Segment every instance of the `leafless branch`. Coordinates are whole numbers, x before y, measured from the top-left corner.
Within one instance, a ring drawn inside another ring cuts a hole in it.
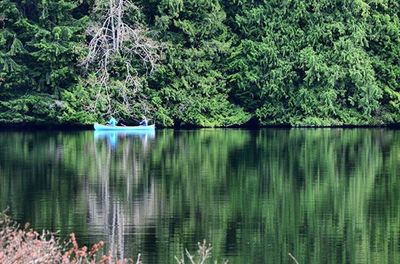
[[[290,253],[288,253],[288,254],[293,261],[297,264],[299,264],[299,263],[295,257]]]
[[[211,244],[207,244],[205,240],[204,239],[203,243],[198,242],[198,246],[197,257],[194,257],[196,256],[190,254],[190,252],[186,249],[185,248],[186,255],[190,262],[190,264],[205,264],[207,261],[211,256],[212,247]],[[179,259],[179,258],[175,256],[175,260],[176,260],[178,264],[185,264],[185,259],[183,254],[182,253],[182,258]],[[229,262],[226,260],[222,263],[226,264]],[[214,262],[217,263],[217,261]]]
[[[145,69],[145,75],[152,73],[160,57],[160,51],[161,47],[159,43],[148,37],[149,33],[147,29],[138,23],[130,24],[126,21],[125,17],[128,10],[140,10],[137,6],[128,0],[95,0],[94,11],[99,17],[96,22],[89,27],[86,32],[91,39],[88,45],[88,52],[85,58],[81,61],[81,65],[87,70],[93,70],[96,79],[95,84],[102,88],[97,91],[95,106],[93,108],[97,107],[97,102],[100,96],[106,96],[111,105],[111,99],[112,95],[107,88],[110,84],[110,79],[114,74],[112,70],[115,64],[122,61],[125,65],[125,72],[119,75],[125,78],[121,81],[125,87],[132,90],[121,89],[123,104],[129,108],[132,100],[132,95],[139,96],[142,86],[143,77],[135,70],[137,66]],[[110,107],[107,112],[111,113],[113,111]],[[139,61],[140,65],[135,65]]]

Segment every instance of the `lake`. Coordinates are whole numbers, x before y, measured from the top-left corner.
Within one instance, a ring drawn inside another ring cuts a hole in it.
[[[106,244],[106,251],[111,250],[120,257],[134,257],[141,252],[143,263],[176,263],[174,256],[181,257],[185,248],[195,254],[198,241],[205,239],[213,245],[212,258],[220,262],[225,259],[232,263],[294,263],[287,254],[291,253],[302,264],[319,263],[400,263],[400,130],[378,129],[268,129],[254,130],[232,129],[174,130],[157,130],[155,134],[137,135],[118,133],[97,133],[89,131],[0,132],[0,209],[8,208],[13,218],[21,223],[30,222],[35,229],[60,230],[60,238],[67,238],[69,233],[75,232],[81,244],[88,244],[103,240]]]

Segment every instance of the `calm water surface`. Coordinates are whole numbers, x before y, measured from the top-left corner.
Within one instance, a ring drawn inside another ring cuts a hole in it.
[[[269,129],[252,131],[244,130],[205,129],[189,131],[160,130],[150,135],[98,134],[92,131],[76,132],[0,132],[0,208],[9,207],[13,218],[21,222],[30,222],[37,229],[59,230],[62,238],[75,231],[81,242],[88,244],[101,240],[120,257],[135,257],[140,251],[144,263],[175,263],[174,256],[181,256],[184,249],[195,252],[197,241],[208,240],[213,246],[213,258],[217,260],[227,259],[231,263],[293,263],[288,256],[289,251],[302,263],[400,263],[400,131],[379,129],[295,129],[289,130]]]

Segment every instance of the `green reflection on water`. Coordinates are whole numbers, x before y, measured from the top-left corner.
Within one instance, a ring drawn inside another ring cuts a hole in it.
[[[34,227],[60,230],[63,237],[74,230],[85,244],[102,239],[120,256],[131,257],[141,251],[145,263],[174,263],[174,255],[180,255],[185,247],[195,252],[197,242],[205,238],[213,244],[213,256],[217,259],[227,259],[232,263],[291,263],[287,253],[291,252],[302,263],[400,263],[400,172],[400,132],[393,130],[371,129],[294,129],[290,130],[268,129],[251,131],[243,130],[206,129],[190,131],[161,130],[155,135],[135,135],[117,134],[97,136],[92,132],[0,132],[0,208],[10,207],[13,215],[18,221],[30,221]]]

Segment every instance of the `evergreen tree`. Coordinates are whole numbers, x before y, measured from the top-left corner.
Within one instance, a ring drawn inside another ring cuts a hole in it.
[[[5,0],[0,3],[1,30],[0,37],[0,74],[2,99],[0,105],[2,109],[0,119],[14,122],[29,121],[52,120],[56,119],[58,104],[54,101],[60,98],[62,90],[74,86],[79,76],[79,72],[76,63],[79,54],[78,43],[83,40],[82,32],[84,28],[85,19],[77,14],[76,18],[74,13],[78,8],[78,2],[65,0],[53,1],[42,0],[30,1],[15,1]]]
[[[173,122],[178,125],[223,126],[242,123],[248,120],[248,114],[228,101],[229,88],[226,83],[225,67],[227,58],[232,51],[228,28],[224,23],[226,16],[218,0],[195,0],[185,1],[163,0],[157,3],[157,13],[155,17],[155,27],[159,30],[161,38],[167,45],[165,53],[165,62],[160,68],[156,77],[152,83],[161,104],[165,109],[166,115],[171,119],[169,125]]]
[[[381,75],[376,73],[380,61],[374,53],[382,54],[382,47],[378,42],[370,43],[372,39],[386,38],[381,43],[396,53],[399,46],[398,31],[393,30],[398,24],[399,5],[394,1],[349,1],[345,0],[329,1],[268,1],[262,2],[240,1],[234,9],[238,13],[230,14],[236,18],[229,23],[238,37],[238,49],[232,54],[230,82],[233,88],[232,95],[235,101],[254,113],[263,124],[280,123],[316,125],[380,123],[398,120],[399,115],[398,102],[398,85],[394,84],[389,88],[380,81]],[[382,25],[378,35],[374,23],[381,15],[394,21],[390,24],[393,35],[388,34],[388,24]],[[396,67],[389,59],[392,76],[397,80]],[[388,112],[387,101],[391,102]],[[392,12],[391,17],[384,13]]]
[[[96,11],[102,1],[84,0],[35,0],[31,1],[3,0],[0,4],[0,122],[70,122],[89,123],[100,121],[110,114],[133,120],[145,113],[151,115],[158,124],[167,125],[225,126],[242,124],[253,118],[264,124],[316,125],[377,124],[400,122],[400,3],[395,0],[331,0],[309,1],[299,0],[239,1],[217,0],[136,0],[131,3],[136,7],[123,13],[123,21],[132,28],[148,29],[142,38],[162,42],[163,53],[153,75],[148,75],[148,63],[141,63],[143,56],[139,53],[126,57],[126,50],[113,53],[111,66],[107,70],[107,83],[98,82],[99,57],[95,58],[87,69],[83,70],[79,62],[91,50],[84,48],[95,38],[86,32],[100,21],[103,13]],[[121,41],[130,50],[133,42]],[[126,80],[136,80],[128,86]]]

